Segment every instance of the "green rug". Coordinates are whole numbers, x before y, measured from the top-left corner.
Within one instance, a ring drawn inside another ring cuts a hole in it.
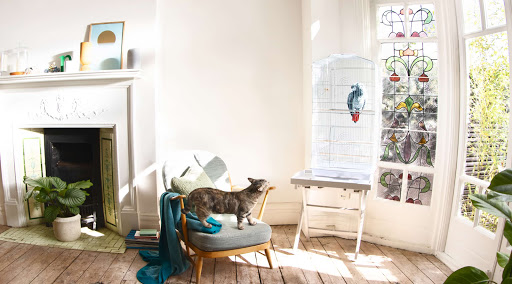
[[[82,234],[78,240],[71,242],[62,242],[57,240],[54,236],[53,229],[44,225],[35,225],[33,226],[18,228],[11,228],[0,234],[0,240],[44,246],[61,248],[93,251],[117,253],[124,253],[126,249],[124,238],[117,233],[106,228],[102,228],[96,231],[90,229],[86,227],[81,228]]]

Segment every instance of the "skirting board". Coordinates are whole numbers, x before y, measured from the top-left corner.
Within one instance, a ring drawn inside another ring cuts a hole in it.
[[[461,266],[456,264],[455,260],[447,254],[443,252],[439,252],[435,254],[436,257],[446,265],[453,271],[457,270],[457,269],[461,268]]]
[[[300,213],[301,207],[301,203],[295,202],[268,202],[264,210],[263,221],[270,225],[280,225],[297,224]],[[259,213],[261,206],[259,202],[253,210],[253,216],[257,217]]]
[[[267,203],[267,205],[264,212],[263,221],[271,225],[281,225],[298,224],[298,219],[300,215],[301,203],[272,202],[274,203]],[[432,254],[436,252],[431,248],[415,244],[405,242],[402,240],[393,240],[373,235],[365,234],[363,229],[362,240],[368,242],[376,244],[423,253]],[[261,207],[261,204],[257,204],[253,211],[253,215],[257,216]],[[321,234],[311,234],[311,236],[326,236]]]
[[[140,227],[139,229],[155,229],[159,230],[160,228],[160,224],[159,215],[139,213]]]

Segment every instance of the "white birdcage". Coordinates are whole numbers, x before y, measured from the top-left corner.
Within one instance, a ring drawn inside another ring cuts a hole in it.
[[[343,55],[337,54],[313,63],[312,120],[312,156],[311,167],[315,175],[355,179],[369,179],[374,170],[376,159],[376,148],[378,124],[376,118],[375,80],[376,68],[372,61],[353,55]],[[357,94],[356,98],[350,93]],[[359,97],[362,91],[363,96]]]

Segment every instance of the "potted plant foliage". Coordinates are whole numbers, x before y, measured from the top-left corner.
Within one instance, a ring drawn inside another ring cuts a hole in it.
[[[25,176],[24,181],[25,184],[34,188],[25,194],[25,200],[32,198],[37,202],[46,204],[44,211],[44,218],[48,223],[52,223],[55,237],[61,241],[74,241],[80,237],[81,231],[80,212],[78,206],[82,205],[89,194],[83,190],[93,185],[90,180],[77,182],[68,184],[57,177],[43,177],[32,179]]]
[[[491,181],[487,194],[474,194],[469,196],[473,206],[481,210],[505,219],[504,237],[512,244],[512,211],[506,203],[512,202],[512,168],[499,172]],[[446,280],[444,284],[489,283],[497,283],[489,279],[485,272],[475,267],[467,266],[453,272]],[[504,268],[502,276],[502,283],[512,283],[512,262],[510,256],[497,251],[497,260],[499,265]]]

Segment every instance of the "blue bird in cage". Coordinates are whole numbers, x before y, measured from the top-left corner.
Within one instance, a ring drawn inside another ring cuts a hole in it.
[[[364,108],[366,101],[366,97],[363,89],[358,83],[355,84],[350,87],[352,91],[349,93],[347,101],[348,108],[352,117],[352,120],[355,124],[359,119],[360,112],[364,109]]]

